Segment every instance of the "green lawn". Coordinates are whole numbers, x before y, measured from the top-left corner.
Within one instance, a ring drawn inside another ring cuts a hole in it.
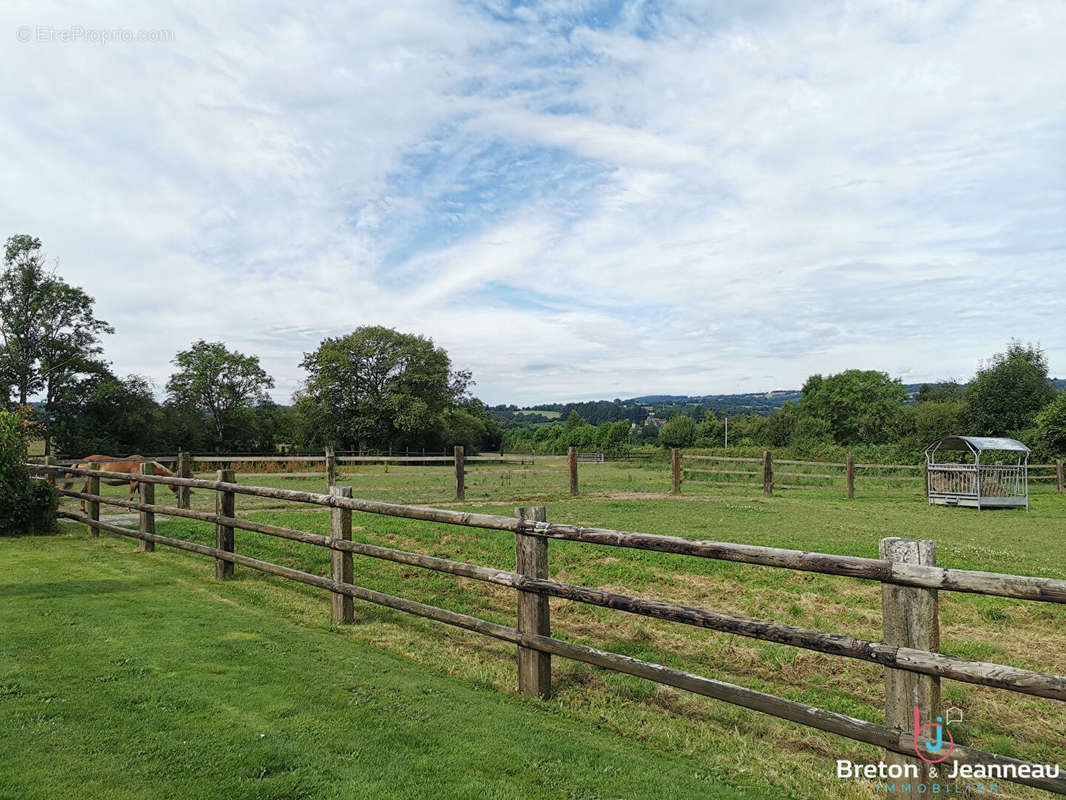
[[[142,555],[124,541],[64,537],[0,539],[0,608],[0,798],[35,798],[433,798],[776,797],[781,792],[727,776],[713,765],[557,714],[552,706],[473,684],[330,631],[325,625],[306,626],[255,602],[250,580],[218,585],[209,578],[210,565],[172,552]]]
[[[1066,578],[1066,499],[1044,489],[1033,496],[1032,511],[983,512],[928,506],[917,493],[863,494],[848,502],[839,490],[780,492],[769,498],[750,488],[687,487],[680,499],[664,494],[670,476],[663,466],[582,465],[582,497],[568,497],[564,474],[480,473],[464,504],[454,504],[448,469],[375,466],[346,471],[342,482],[355,486],[355,495],[401,502],[429,501],[491,513],[510,514],[514,505],[544,503],[551,521],[876,557],[879,538],[897,536],[935,539],[941,566]],[[799,797],[872,797],[870,784],[842,784],[833,777],[833,759],[876,761],[881,754],[865,745],[624,676],[557,659],[553,662],[553,699],[543,706],[555,716],[639,742],[651,752],[672,752],[688,759],[696,771],[759,787],[769,781]],[[880,586],[873,582],[552,540],[549,547],[550,576],[560,580],[877,640],[881,639]],[[553,634],[879,722],[884,722],[883,671],[874,665],[552,599]],[[942,651],[959,656],[1066,675],[1066,606],[941,592]],[[361,647],[372,647],[511,698],[515,684],[514,648],[430,622],[357,603],[357,623],[333,634]],[[1066,763],[1066,704],[944,680],[945,702],[963,709],[966,723],[952,729],[958,742],[1042,762]],[[514,591],[394,564],[355,558],[355,583],[511,625],[514,621]],[[503,568],[514,568],[513,536],[495,532],[356,513],[354,537],[368,542]],[[313,629],[328,626],[327,599],[318,589],[280,581],[237,567],[238,580],[224,589],[229,597],[274,619]],[[317,548],[237,530],[237,551],[319,574],[327,572],[327,553]],[[328,529],[327,511],[238,495],[238,512],[253,519],[321,533]],[[191,585],[217,591],[204,558],[180,553],[136,554],[136,543],[106,537],[77,546],[129,554],[130,563],[184,565]],[[175,519],[158,523],[160,533],[207,543],[214,539],[210,524]],[[237,476],[243,482],[322,491],[322,477]],[[1036,797],[1043,793],[1001,784],[1000,797]],[[212,508],[211,492],[196,492],[194,506]]]

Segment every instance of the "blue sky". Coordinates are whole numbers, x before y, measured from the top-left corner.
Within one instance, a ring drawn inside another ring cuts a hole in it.
[[[0,119],[0,219],[6,232],[39,235],[66,278],[87,288],[117,332],[104,343],[116,370],[166,381],[174,351],[203,336],[261,356],[285,402],[303,377],[297,363],[324,338],[376,323],[430,336],[478,380],[477,393],[490,402],[530,402],[665,393],[722,393],[798,387],[809,374],[858,367],[884,370],[909,382],[967,376],[1012,336],[1043,343],[1056,374],[1066,374],[1066,258],[1066,6],[1060,2],[698,2],[454,3],[6,3],[0,13],[0,96],[7,111]],[[167,31],[166,41],[89,41],[113,31]]]

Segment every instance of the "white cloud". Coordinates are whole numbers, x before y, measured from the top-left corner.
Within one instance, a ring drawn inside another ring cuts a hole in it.
[[[17,3],[0,11],[0,99],[8,111],[0,122],[0,217],[9,231],[40,235],[66,278],[87,288],[119,332],[106,343],[116,369],[165,381],[174,351],[201,335],[262,356],[283,401],[301,378],[297,363],[321,338],[369,323],[430,334],[475,376],[486,400],[516,402],[657,392],[709,393],[799,386],[807,374],[858,366],[885,369],[911,380],[967,375],[1012,335],[1044,342],[1054,371],[1066,372],[1066,333],[1060,320],[1066,243],[1066,100],[1059,77],[1066,72],[1066,8],[1057,2],[977,3],[775,4],[626,4],[616,18],[595,3],[492,9],[440,2],[248,8],[210,4],[128,8],[101,3],[78,13],[63,4]],[[20,25],[171,29],[170,43],[16,42]]]

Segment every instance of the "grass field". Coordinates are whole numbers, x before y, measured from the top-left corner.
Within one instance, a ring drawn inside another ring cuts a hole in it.
[[[260,589],[249,581],[212,585],[203,567],[173,553],[139,559],[123,541],[0,539],[5,569],[0,588],[4,611],[0,631],[0,797],[23,800],[66,798],[537,798],[660,797],[665,784],[676,797],[775,797],[767,786],[748,785],[745,793],[676,752],[654,748],[539,707],[537,703],[466,682],[331,632],[324,626],[297,623],[255,602]]]
[[[682,498],[667,497],[663,465],[582,465],[584,495],[572,499],[564,493],[566,475],[477,475],[463,508],[507,514],[516,503],[545,503],[551,521],[876,557],[878,539],[894,535],[935,539],[939,565],[1064,578],[1066,499],[1045,491],[1033,496],[1032,511],[979,512],[927,506],[917,494],[859,496],[849,503],[838,491],[781,493],[769,499],[748,489],[688,489]],[[833,775],[834,758],[876,762],[880,755],[874,748],[663,687],[558,659],[554,660],[554,699],[542,704],[546,715],[643,747],[653,758],[664,752],[687,759],[694,772],[751,787],[773,785],[797,797],[871,797],[874,784],[841,783]],[[553,540],[548,550],[552,578],[880,640],[880,589],[877,583]],[[554,634],[883,723],[882,670],[872,665],[552,599],[552,625]],[[942,650],[948,654],[1066,674],[1066,607],[941,592]],[[511,699],[515,682],[513,647],[357,602],[357,624],[335,632],[339,647],[370,648]],[[1066,762],[1066,709],[1059,703],[944,680],[944,703],[963,708],[965,723],[951,726],[957,742],[1041,762]],[[130,570],[158,562],[187,573],[187,582],[278,622],[279,629],[317,630],[328,626],[327,598],[317,590],[237,569],[238,580],[223,587],[211,584],[211,562],[197,556],[175,553],[136,554],[136,544],[106,537],[94,542],[79,538],[41,540],[42,551],[74,549],[130,560]],[[354,536],[360,540],[502,568],[513,568],[513,536],[487,531],[356,514]],[[509,624],[515,619],[513,591],[357,557],[355,583]],[[449,469],[378,467],[350,471],[343,479],[361,496],[400,501],[445,502],[452,494]],[[327,571],[327,554],[316,548],[237,530],[237,551],[321,574]],[[327,531],[327,512],[238,495],[238,512],[250,518],[317,532]],[[213,538],[210,525],[176,519],[157,522],[160,533],[208,543]],[[323,478],[244,477],[241,482],[321,490]],[[1043,793],[1000,783],[1000,797],[1035,797]],[[210,507],[214,495],[198,491],[193,506]]]

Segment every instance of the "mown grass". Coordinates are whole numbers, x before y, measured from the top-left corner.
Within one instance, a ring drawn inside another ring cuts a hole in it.
[[[510,515],[512,505],[546,502],[550,521],[875,557],[880,537],[899,536],[935,539],[941,566],[1066,577],[1066,552],[1061,546],[1066,500],[1046,491],[1033,497],[1032,511],[981,512],[927,506],[917,494],[879,494],[848,501],[835,490],[782,493],[768,499],[748,489],[688,489],[680,499],[664,495],[662,468],[582,464],[583,496],[572,499],[560,489],[515,486],[513,475],[483,475],[491,485],[459,507]],[[873,748],[655,685],[555,659],[553,699],[546,706],[565,717],[686,756],[706,768],[755,782],[769,780],[802,797],[868,797],[873,785],[839,783],[833,776],[833,759],[878,760]],[[880,587],[870,582],[630,550],[552,541],[549,548],[552,578],[876,640],[881,638]],[[552,633],[882,723],[884,699],[881,670],[872,665],[552,599]],[[943,652],[1061,674],[1066,673],[1066,607],[941,592]],[[499,692],[514,691],[514,648],[393,612],[357,604],[359,622],[338,632],[347,639],[374,646]],[[965,723],[953,728],[957,741],[1042,762],[1064,762],[1066,711],[1061,704],[945,680],[945,703],[963,708]],[[509,624],[514,622],[514,594],[498,587],[357,557],[355,583]],[[513,537],[501,533],[357,514],[354,536],[360,540],[502,568],[513,568]],[[358,495],[398,501],[425,501],[432,490],[441,504],[453,490],[445,469],[380,467],[345,476]],[[239,581],[250,600],[269,614],[310,627],[324,625],[327,603],[321,592],[238,569]],[[328,555],[316,548],[237,530],[237,551],[325,575]],[[327,532],[327,513],[238,495],[238,510],[251,518],[315,532]],[[178,519],[159,522],[159,532],[209,543],[211,526]],[[258,484],[322,490],[322,478],[242,477]],[[1039,796],[1037,792],[1001,784],[1002,796]],[[212,502],[212,493],[199,492],[193,498],[203,508]]]
[[[267,587],[246,577],[221,586],[209,580],[210,563],[169,551],[147,556],[131,549],[126,541],[76,537],[0,540],[4,571],[0,584],[0,798],[62,798],[542,798],[663,797],[777,797],[782,793],[764,781],[743,780],[666,748],[650,746],[554,712],[553,707],[459,679],[331,632],[325,624],[304,625],[256,602]]]

